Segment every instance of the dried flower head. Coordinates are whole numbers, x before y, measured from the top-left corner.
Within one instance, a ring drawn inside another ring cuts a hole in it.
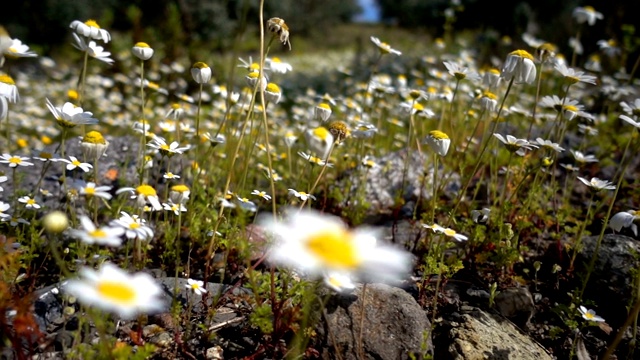
[[[275,17],[268,20],[267,23],[268,30],[273,33],[279,37],[279,41],[284,45],[288,45],[290,51],[291,49],[291,44],[289,38],[289,27],[282,18]]]

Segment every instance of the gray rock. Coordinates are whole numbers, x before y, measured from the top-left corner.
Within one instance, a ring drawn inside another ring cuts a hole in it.
[[[552,360],[552,358],[543,347],[524,334],[509,321],[498,316],[491,315],[477,308],[472,308],[463,312],[456,318],[456,322],[451,322],[448,335],[451,340],[448,350],[448,355],[451,359],[460,360],[474,360],[478,359],[501,360]]]
[[[360,334],[362,329],[362,348],[364,359],[407,359],[412,354],[416,354],[417,358],[427,353],[432,353],[433,347],[429,334],[431,326],[426,314],[413,297],[401,289],[382,284],[368,284],[365,291],[364,318],[361,329],[360,323],[362,312],[362,286],[358,286],[351,295],[334,295],[328,302],[326,306],[327,317],[326,322],[321,322],[317,331],[321,343],[319,349],[322,359],[336,359],[336,348],[340,351],[342,359],[363,359],[359,355],[360,348],[359,344]]]
[[[514,322],[519,326],[524,328],[528,323],[535,311],[535,306],[532,295],[528,289],[523,287],[513,287],[500,291],[495,298],[495,305],[500,314]]]
[[[224,359],[223,354],[223,349],[219,346],[213,346],[215,347],[208,348],[205,353],[205,358],[208,360],[220,360]]]
[[[606,234],[597,252],[597,258],[583,297],[598,304],[606,304],[606,306],[597,308],[598,314],[604,317],[611,324],[622,323],[627,315],[626,306],[630,305],[634,292],[634,278],[633,271],[640,266],[639,260],[636,254],[640,253],[640,243],[632,238],[616,234]],[[575,271],[580,274],[586,274],[589,265],[594,254],[598,236],[590,236],[584,238],[582,242],[583,247],[580,252],[575,264]],[[581,286],[583,275],[577,284]]]
[[[430,199],[432,195],[433,164],[430,156],[426,153],[421,154],[414,150],[409,154],[406,173],[404,173],[407,150],[400,150],[378,158],[370,157],[378,166],[370,168],[361,165],[340,175],[334,186],[345,197],[338,202],[340,207],[367,207],[366,212],[368,217],[384,216],[390,214],[398,199],[403,200],[402,217],[411,217],[417,201]],[[460,189],[459,175],[454,173],[449,176],[440,165],[438,176],[439,181],[445,178],[449,179],[442,195],[454,197]],[[358,193],[364,178],[365,182],[364,192]],[[364,202],[357,199],[363,195]]]

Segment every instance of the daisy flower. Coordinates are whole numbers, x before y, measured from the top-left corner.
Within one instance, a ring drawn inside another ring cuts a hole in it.
[[[572,15],[576,19],[577,23],[581,24],[586,22],[591,26],[595,25],[596,20],[603,20],[603,14],[596,11],[593,7],[589,6],[585,6],[583,7],[576,7],[573,11]]]
[[[477,73],[470,71],[470,69],[461,65],[460,64],[448,61],[444,61],[443,63],[447,69],[449,73],[453,76],[458,80],[462,80],[467,78],[472,81],[479,81],[480,77]]]
[[[181,212],[187,212],[187,208],[182,204],[176,204],[170,201],[170,202],[162,204],[165,211],[171,211],[176,215],[180,215]]]
[[[614,215],[610,218],[608,226],[616,232],[620,232],[624,228],[630,228],[637,237],[637,226],[633,221],[638,218],[637,212],[633,210],[629,210],[625,212],[619,212]]]
[[[513,78],[515,83],[525,83],[530,84],[535,81],[537,73],[533,56],[528,52],[524,50],[517,50],[510,53],[507,57],[501,72],[501,77],[507,81],[509,81]]]
[[[77,158],[73,156],[69,156],[69,160],[65,159],[60,159],[61,162],[63,162],[67,163],[66,168],[68,170],[74,170],[77,168],[79,168],[85,172],[89,172],[93,167],[91,164],[87,163],[80,162]]]
[[[0,183],[3,183],[7,181],[8,179],[8,177],[3,175],[1,176],[0,177]],[[0,192],[3,192],[4,190],[1,185],[0,187]]]
[[[430,134],[426,137],[425,141],[432,149],[436,153],[441,156],[446,156],[450,147],[451,141],[447,134],[441,131],[434,130],[429,133]]]
[[[166,172],[163,176],[163,178],[170,180],[176,179],[180,179],[180,176],[171,172]]]
[[[503,143],[507,149],[509,151],[518,155],[523,156],[525,155],[525,150],[532,150],[538,147],[538,146],[529,142],[528,140],[515,138],[514,136],[510,135],[506,135],[506,138],[499,134],[495,133],[492,135]]]
[[[110,226],[116,226],[122,227],[125,231],[125,236],[129,239],[133,239],[137,238],[141,240],[148,240],[152,239],[154,234],[152,229],[146,225],[146,221],[137,215],[131,215],[126,212],[121,211],[121,216],[119,219],[115,219],[110,222]]]
[[[104,138],[100,132],[96,131],[88,131],[79,143],[83,151],[85,158],[92,159],[98,159],[104,155],[110,143]]]
[[[574,157],[575,161],[580,164],[593,163],[598,162],[598,159],[593,155],[586,155],[579,151],[570,150],[570,151]]]
[[[572,68],[568,67],[564,64],[558,62],[553,68],[558,71],[565,79],[569,84],[575,84],[579,82],[582,82],[591,84],[596,85],[597,77],[590,75],[586,74],[585,72],[576,70]]]
[[[77,298],[79,302],[91,307],[95,307],[110,312],[114,312],[123,318],[130,319],[141,313],[152,313],[162,311],[166,307],[161,299],[162,289],[149,274],[141,272],[132,275],[127,273],[115,265],[107,262],[101,265],[100,269],[96,271],[86,267],[81,268],[79,272],[81,278],[68,280],[62,288],[65,292]]]
[[[398,56],[402,54],[400,51],[394,49],[388,44],[379,40],[377,37],[371,36],[370,39],[378,48],[381,54],[393,54]]]
[[[383,280],[397,280],[407,275],[411,267],[411,255],[394,247],[377,244],[377,232],[367,229],[350,230],[341,219],[311,210],[305,210],[291,209],[282,221],[274,220],[272,216],[265,216],[259,221],[267,233],[273,235],[273,242],[270,249],[267,253],[269,262],[302,271],[311,276],[322,276],[326,273],[336,272],[354,278],[362,278],[374,281]]]
[[[187,284],[184,284],[186,288],[191,290],[192,291],[197,295],[202,295],[202,294],[207,292],[207,290],[204,286],[204,282],[199,280],[194,280],[190,278],[188,279],[187,280]]]
[[[253,195],[255,195],[261,197],[266,200],[271,200],[271,196],[266,193],[267,192],[256,190],[254,190],[250,193]]]
[[[59,125],[64,128],[72,128],[78,125],[91,125],[99,123],[97,118],[93,118],[93,113],[85,111],[81,108],[67,101],[62,107],[55,107],[48,98],[46,100],[46,106],[54,116],[58,124]]]
[[[151,148],[157,150],[164,156],[168,156],[170,157],[176,154],[182,154],[186,151],[190,149],[191,146],[189,145],[182,147],[180,147],[179,143],[175,141],[170,144],[167,144],[165,139],[156,136],[146,145]]]
[[[560,145],[549,140],[545,140],[539,137],[534,142],[542,148],[545,148],[554,151],[558,153],[564,151],[564,148],[560,147]]]
[[[124,230],[120,227],[114,227],[104,226],[100,228],[96,227],[89,217],[85,216],[81,216],[80,221],[82,229],[70,229],[69,232],[70,236],[78,239],[87,244],[93,244],[117,247],[121,246],[122,240],[120,236],[124,234]]]
[[[143,60],[148,60],[152,57],[154,53],[154,49],[150,47],[147,43],[143,42],[137,42],[132,48],[132,53],[139,59],[145,61]]]
[[[28,157],[24,157],[15,155],[11,155],[6,153],[0,156],[0,163],[4,163],[9,165],[9,167],[14,168],[18,166],[32,166],[35,164],[25,161],[31,159]]]
[[[89,38],[96,40],[101,40],[108,44],[111,39],[110,33],[106,30],[101,28],[95,20],[89,20],[82,22],[78,20],[71,21],[70,28],[74,30],[76,34]]]
[[[316,200],[316,197],[310,194],[308,194],[305,192],[299,192],[293,189],[288,189],[288,193],[298,198],[303,201],[307,201],[309,199]]]
[[[209,141],[211,146],[214,147],[218,145],[219,144],[225,144],[226,142],[226,138],[224,135],[220,134],[214,136],[209,133],[206,133],[202,135]]]
[[[11,217],[11,215],[6,213],[6,211],[10,208],[10,204],[0,201],[0,219],[4,220]]]
[[[19,202],[25,204],[25,208],[30,209],[40,209],[41,207],[41,205],[36,202],[36,200],[28,196],[23,196],[18,199]]]
[[[327,167],[333,167],[333,164],[325,161],[315,156],[310,155],[303,152],[298,152],[298,154],[310,163],[316,165],[323,166],[326,164]]]
[[[97,45],[95,41],[89,41],[88,44],[85,40],[74,33],[72,35],[74,39],[74,43],[72,45],[77,49],[81,51],[86,52],[89,56],[106,63],[110,65],[114,63],[114,60],[110,58],[111,53],[107,51],[104,51],[104,47]]]
[[[121,188],[116,191],[116,194],[120,194],[128,191],[131,195],[131,199],[136,199],[137,203],[139,207],[144,207],[148,201],[152,206],[153,210],[157,211],[163,209],[158,197],[157,193],[155,189],[149,185],[144,184],[135,188],[131,187],[127,187]]]
[[[596,315],[595,311],[591,309],[587,309],[587,308],[581,305],[580,307],[579,305],[579,311],[583,319],[590,321],[599,322],[603,322],[606,320],[605,319],[597,315]]]
[[[246,198],[242,198],[238,196],[236,196],[236,198],[241,209],[251,212],[256,212],[258,209],[257,205],[253,202]]]
[[[19,96],[18,89],[12,77],[4,73],[0,72],[0,98],[4,98],[11,103],[15,103],[19,100]],[[6,105],[2,107],[6,109]]]
[[[337,272],[329,272],[324,275],[324,281],[325,285],[338,293],[347,293],[352,290],[355,289],[355,285],[348,274],[344,274]]]
[[[640,122],[637,121],[630,117],[626,115],[620,115],[619,118],[625,122],[635,127],[640,129]]]
[[[10,46],[4,51],[4,55],[8,57],[20,58],[29,57],[37,57],[36,53],[32,51],[29,51],[29,46],[23,44],[21,40],[14,38]]]
[[[79,188],[80,194],[85,196],[89,198],[94,196],[99,197],[106,200],[110,200],[113,196],[109,193],[113,187],[109,186],[98,186],[93,182],[89,182],[84,186]]]
[[[468,237],[464,235],[458,233],[454,230],[450,228],[445,228],[437,224],[429,225],[423,224],[422,226],[425,228],[430,229],[436,233],[440,233],[452,238],[455,240],[460,242],[469,240],[468,239]]]
[[[375,125],[366,122],[358,121],[355,126],[352,132],[352,137],[358,139],[371,138],[377,131],[377,129]]]
[[[173,203],[179,203],[184,204],[188,200],[190,195],[190,191],[189,187],[183,184],[178,184],[170,187],[169,198]]]
[[[196,83],[200,84],[204,84],[208,83],[211,79],[212,75],[212,71],[210,67],[206,63],[202,62],[195,62],[191,69],[191,73],[192,77]]]
[[[640,116],[640,98],[636,98],[632,103],[628,103],[624,101],[620,101],[620,107],[621,105],[623,111],[628,115],[633,116]]]
[[[305,137],[307,141],[309,148],[317,153],[321,158],[326,159],[334,141],[334,137],[328,129],[324,127],[318,127],[314,129],[310,129],[305,132]]]
[[[288,72],[292,71],[292,66],[288,63],[282,62],[280,58],[276,57],[272,57],[274,58],[270,58],[266,59],[266,63],[269,69],[275,73],[279,73],[284,74]]]
[[[596,177],[591,178],[591,180],[587,180],[587,179],[581,177],[577,177],[581,182],[591,188],[593,191],[598,192],[602,190],[615,190],[616,187],[612,183],[608,181],[602,180]]]

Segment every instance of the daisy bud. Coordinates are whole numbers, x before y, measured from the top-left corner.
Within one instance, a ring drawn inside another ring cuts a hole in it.
[[[191,74],[195,82],[199,84],[203,84],[208,83],[211,79],[212,75],[212,71],[210,67],[203,62],[196,62],[191,69]]]
[[[60,211],[53,211],[44,216],[43,221],[43,225],[46,231],[50,233],[60,233],[67,229],[69,225],[68,218],[66,214]]]
[[[535,81],[536,75],[537,74],[533,56],[525,50],[517,50],[512,52],[508,55],[501,73],[501,77],[509,82],[513,78],[516,83],[525,83],[529,84]]]
[[[83,138],[80,143],[81,147],[82,147],[85,158],[90,159],[97,159],[104,155],[108,147],[109,143],[98,131],[89,131]]]
[[[314,114],[316,119],[320,119],[324,122],[325,121],[329,118],[332,113],[332,110],[329,104],[323,102],[316,106],[314,110]]]
[[[432,149],[436,153],[441,156],[445,156],[448,152],[451,142],[447,134],[441,131],[435,130],[430,132],[425,141]]]
[[[147,43],[143,42],[139,42],[134,45],[132,49],[132,53],[138,58],[141,60],[148,60],[153,56],[154,52],[154,51]]]
[[[282,95],[280,87],[277,84],[273,83],[268,83],[265,90],[265,100],[269,102],[272,102],[277,104],[280,100]]]

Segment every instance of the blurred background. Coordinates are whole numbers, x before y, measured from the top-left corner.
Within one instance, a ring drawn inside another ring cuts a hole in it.
[[[466,34],[469,44],[481,48],[480,56],[488,57],[487,52],[496,52],[500,58],[505,54],[497,49],[505,38],[513,40],[508,49],[525,48],[520,35],[526,31],[538,38],[556,44],[564,54],[571,54],[566,40],[575,34],[578,27],[570,14],[575,7],[589,5],[604,14],[604,19],[591,26],[583,28],[581,37],[586,54],[598,51],[596,41],[614,39],[621,43],[630,35],[623,33],[623,24],[637,24],[633,11],[637,1],[610,1],[500,0],[494,1],[478,0],[267,0],[265,7],[265,17],[279,17],[285,19],[291,30],[292,55],[348,47],[361,48],[371,34],[403,50],[430,43],[436,38],[452,39],[451,34]],[[128,50],[136,41],[145,41],[162,54],[162,60],[168,62],[178,59],[200,59],[231,51],[255,53],[257,48],[258,0],[98,0],[88,1],[66,0],[15,0],[4,2],[0,15],[0,22],[9,32],[11,36],[19,38],[39,54],[65,59],[65,51],[74,51],[69,45],[71,39],[69,25],[70,21],[94,19],[114,35],[114,43],[106,47],[113,52]],[[627,32],[636,30],[629,26]]]

